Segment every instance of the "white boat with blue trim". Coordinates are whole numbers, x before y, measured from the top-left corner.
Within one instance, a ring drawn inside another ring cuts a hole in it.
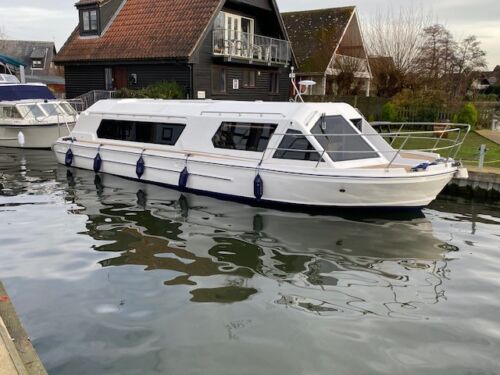
[[[198,193],[218,196],[222,198],[265,203],[307,206],[311,208],[326,207],[423,207],[432,202],[454,176],[467,178],[467,171],[454,158],[470,128],[466,125],[447,124],[436,126],[412,124],[397,126],[397,131],[379,132],[352,107],[341,103],[286,103],[214,101],[178,101],[124,99],[100,101],[81,114],[71,136],[58,139],[53,148],[58,162],[65,165],[157,184]],[[433,143],[428,149],[409,151],[405,146],[420,139]]]
[[[15,147],[49,149],[58,138],[69,135],[76,122],[77,113],[67,100],[57,100],[46,85],[37,83],[23,84],[19,82],[15,76],[0,74],[0,147]]]

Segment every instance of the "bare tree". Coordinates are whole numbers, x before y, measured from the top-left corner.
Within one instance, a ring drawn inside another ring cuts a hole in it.
[[[2,39],[6,38],[7,35],[6,35],[4,27],[1,24],[0,26],[0,39]]]
[[[425,84],[433,88],[438,88],[441,78],[449,75],[453,73],[453,69],[456,58],[457,45],[450,31],[446,29],[443,25],[436,24],[423,29],[423,42],[419,49],[419,53],[414,62],[415,70],[421,77]]]
[[[336,56],[334,67],[338,74],[335,76],[334,80],[337,90],[337,95],[356,95],[360,93],[363,85],[362,80],[356,77],[356,74],[365,70],[366,69],[361,59],[348,56]]]
[[[415,60],[419,53],[422,41],[422,30],[432,24],[432,14],[425,12],[423,8],[417,8],[412,5],[407,7],[400,7],[398,11],[389,6],[384,13],[379,11],[374,17],[365,22],[364,35],[370,56],[377,56],[392,57],[395,66],[402,78],[413,71]]]

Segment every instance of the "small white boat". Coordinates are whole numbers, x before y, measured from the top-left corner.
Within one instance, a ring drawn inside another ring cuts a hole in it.
[[[314,207],[423,207],[432,202],[454,176],[467,177],[467,171],[451,157],[442,158],[436,151],[441,150],[456,154],[470,128],[466,125],[447,125],[443,128],[408,133],[402,125],[397,132],[380,134],[351,105],[336,103],[291,103],[204,101],[172,101],[125,99],[100,101],[81,115],[71,136],[59,139],[53,148],[59,163],[66,165],[153,183],[188,191],[217,196],[221,198],[256,202]],[[410,139],[425,138],[437,141],[431,151],[409,151],[403,149]]]
[[[55,99],[48,87],[42,84],[21,84],[14,76],[0,75],[0,147],[47,148],[51,148],[58,138],[69,135],[76,122],[77,113],[67,101]]]

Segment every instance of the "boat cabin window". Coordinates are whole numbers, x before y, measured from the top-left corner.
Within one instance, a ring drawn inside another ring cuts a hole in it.
[[[3,106],[5,107],[0,107],[0,118],[9,119],[21,119],[22,117],[18,110],[15,106]]]
[[[247,123],[241,122],[223,122],[213,138],[212,141],[215,148],[238,150],[243,151],[264,152],[266,149],[269,142],[277,127],[277,124]]]
[[[72,116],[77,114],[76,110],[68,103],[66,102],[62,102],[58,104],[62,107],[62,108],[67,114]]]
[[[56,104],[54,103],[44,103],[46,104],[41,104],[42,109],[46,112],[48,116],[52,116],[63,115],[67,114]]]
[[[333,161],[336,162],[375,158],[379,158],[379,155],[345,118],[339,115],[334,116],[322,116],[313,128],[312,133],[327,152]]]
[[[28,105],[18,105],[18,108],[23,118],[29,117],[34,118],[40,117],[44,117],[46,116],[45,114],[39,106],[35,104],[30,104]]]
[[[275,159],[301,160],[308,161],[319,161],[321,157],[319,153],[315,149],[306,137],[304,136],[302,132],[294,130],[288,130],[287,132],[274,155]]]
[[[167,145],[174,146],[177,142],[184,130],[185,124],[177,124],[150,122],[131,121],[121,120],[112,120],[106,119],[102,120],[97,132],[98,137],[102,139],[119,140],[124,141],[146,143]]]

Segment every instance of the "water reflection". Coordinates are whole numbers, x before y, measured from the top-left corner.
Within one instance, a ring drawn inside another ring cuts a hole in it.
[[[164,283],[168,287],[189,286],[190,300],[194,302],[234,303],[249,299],[263,291],[258,286],[260,278],[274,281],[277,291],[272,300],[276,305],[322,315],[345,313],[355,314],[408,315],[421,304],[438,303],[444,296],[443,280],[447,277],[447,263],[443,254],[455,249],[434,236],[431,222],[421,213],[399,221],[382,217],[359,220],[349,217],[312,215],[259,208],[192,195],[105,175],[97,177],[86,171],[73,170],[68,176],[63,168],[57,178],[67,180],[67,199],[81,208],[77,213],[88,215],[87,234],[105,243],[94,248],[104,253],[115,252],[117,256],[100,261],[103,268],[130,265],[143,266],[145,271],[169,271]]]

